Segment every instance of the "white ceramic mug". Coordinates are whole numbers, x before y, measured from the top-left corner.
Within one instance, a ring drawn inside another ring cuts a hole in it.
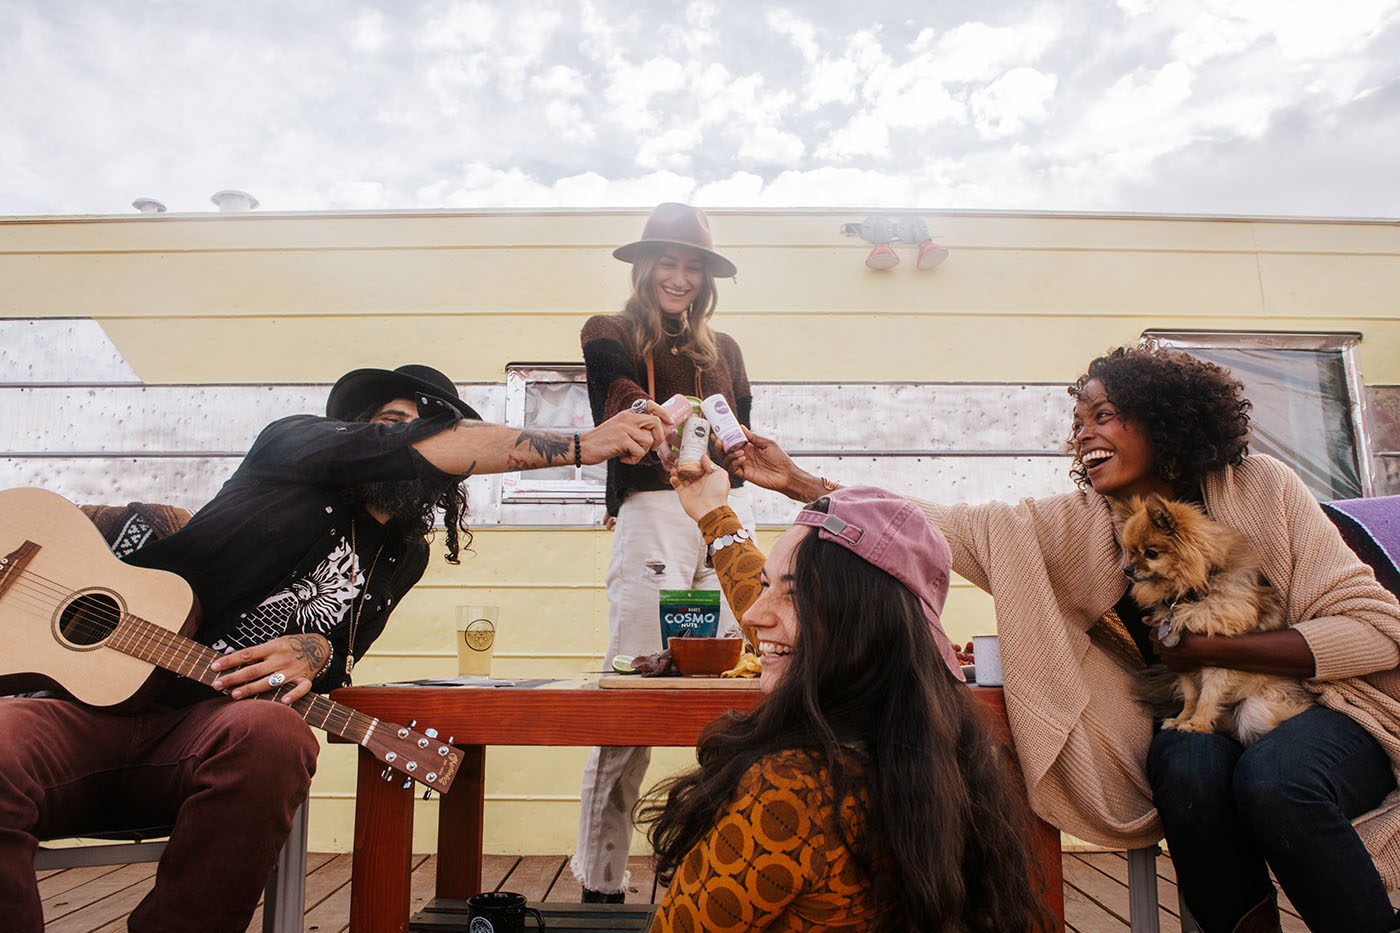
[[[980,635],[972,637],[976,684],[980,686],[1003,686],[1003,675],[998,641],[996,635]]]

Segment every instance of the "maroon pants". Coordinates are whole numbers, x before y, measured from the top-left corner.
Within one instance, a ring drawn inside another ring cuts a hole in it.
[[[37,840],[85,831],[174,824],[169,842],[158,865],[155,887],[130,915],[129,928],[135,931],[245,931],[299,805],[306,799],[318,749],[314,734],[295,711],[273,701],[213,699],[184,709],[156,709],[134,716],[114,715],[58,699],[0,698],[0,905],[4,905],[4,928],[19,933],[42,933],[43,921],[33,862]]]

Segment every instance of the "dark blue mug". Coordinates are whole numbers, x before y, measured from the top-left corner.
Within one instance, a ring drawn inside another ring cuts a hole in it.
[[[526,905],[526,897],[518,893],[500,891],[480,893],[472,896],[468,899],[469,918],[468,933],[524,933],[525,928],[524,919],[527,913],[533,915],[539,929],[545,929],[545,923],[539,911]]]

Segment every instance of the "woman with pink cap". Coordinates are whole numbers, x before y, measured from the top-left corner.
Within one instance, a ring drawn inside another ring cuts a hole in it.
[[[640,239],[617,248],[612,255],[631,265],[631,292],[620,313],[591,316],[580,332],[592,413],[597,423],[629,409],[663,415],[661,404],[678,394],[703,399],[720,394],[742,425],[750,424],[751,393],[739,343],[709,326],[717,304],[716,279],[735,276],[735,264],[715,251],[706,213],[685,204],[662,203],[649,216]],[[607,512],[616,519],[605,588],[609,603],[609,643],[604,661],[609,666],[615,656],[651,655],[662,650],[658,613],[659,590],[720,589],[702,539],[678,503],[665,468],[653,457],[634,465],[609,461],[607,477]],[[596,748],[590,753],[582,784],[578,847],[571,865],[587,902],[622,902],[626,883],[626,860],[633,831],[631,816],[651,756],[648,748]],[[735,507],[750,532],[754,525],[744,490],[735,489]],[[727,606],[721,606],[721,635],[738,628]]]
[[[694,481],[675,480],[681,503],[710,542],[725,594],[759,639],[764,700],[748,714],[731,714],[708,726],[699,743],[697,769],[665,782],[643,810],[662,876],[672,880],[651,930],[1030,930],[1050,927],[1033,890],[1026,833],[1029,813],[991,739],[939,620],[947,592],[951,555],[943,537],[911,502],[874,487],[842,488],[806,506],[765,561],[751,540],[734,537],[741,524],[727,504],[728,475],[717,468]]]

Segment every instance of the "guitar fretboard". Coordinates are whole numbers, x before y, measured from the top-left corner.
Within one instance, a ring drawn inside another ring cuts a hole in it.
[[[106,642],[108,647],[206,685],[211,685],[218,675],[209,669],[209,664],[221,655],[208,647],[129,613],[123,613],[120,624]],[[311,725],[338,736],[364,745],[379,723],[377,719],[316,694],[309,693],[288,704]],[[284,685],[274,691],[258,695],[271,699],[277,699],[291,685]]]

